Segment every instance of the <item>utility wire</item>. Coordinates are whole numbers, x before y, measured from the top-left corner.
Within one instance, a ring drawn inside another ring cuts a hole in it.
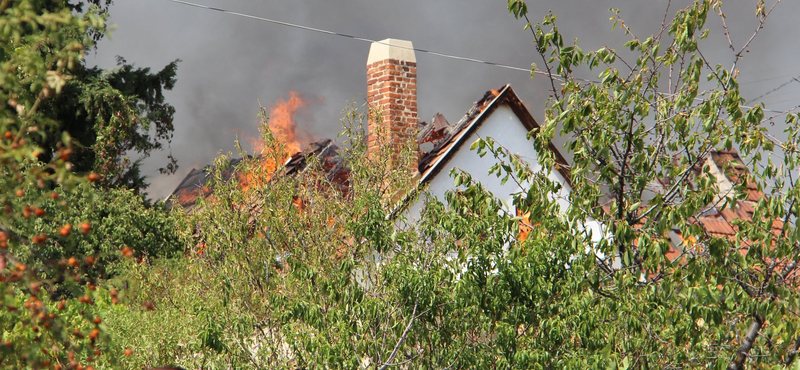
[[[800,79],[800,74],[799,76],[793,77],[788,80],[788,81],[773,89],[757,97],[750,100],[750,102],[756,101],[757,100],[768,95],[777,91],[787,86],[793,82],[800,82],[799,77]]]
[[[228,14],[252,19],[305,30],[330,35],[344,37],[359,41],[371,43],[376,43],[403,49],[412,50],[417,52],[424,53],[446,58],[487,65],[518,71],[531,72],[531,68],[523,68],[500,63],[453,55],[429,50],[393,45],[380,41],[362,37],[346,34],[305,26],[276,20],[237,12],[219,8],[197,4],[181,0],[166,0],[172,2],[194,7],[217,11]],[[536,73],[541,73],[537,69]]]
[[[198,8],[215,11],[227,14],[256,20],[275,24],[319,33],[329,35],[343,37],[364,42],[380,44],[446,58],[474,63],[488,65],[511,70],[520,71],[544,75],[559,81],[564,82],[563,78],[559,76],[551,74],[537,68],[532,69],[513,66],[505,64],[433,51],[424,49],[394,45],[380,41],[367,38],[311,27],[286,22],[268,18],[262,17],[194,3],[182,0],[165,0],[175,3]],[[776,113],[780,115],[788,113],[790,111],[781,111],[763,108],[762,110],[766,112]],[[599,83],[599,81],[572,77],[576,80],[589,83]],[[779,89],[792,82],[791,80],[776,89],[756,98],[757,99]],[[742,105],[742,108],[751,109],[755,107]],[[704,100],[698,97],[693,100],[700,101]],[[666,96],[671,94],[661,93]]]
[[[791,72],[782,74],[777,76],[766,78],[760,78],[755,80],[743,81],[739,81],[739,85],[744,85],[756,83],[762,83],[766,81],[770,81],[774,80],[785,79],[789,77],[793,76],[797,74],[797,70],[796,68]]]

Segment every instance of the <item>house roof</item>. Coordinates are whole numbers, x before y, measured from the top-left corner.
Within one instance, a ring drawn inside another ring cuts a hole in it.
[[[737,201],[735,205],[729,205],[723,209],[716,204],[712,205],[694,219],[711,236],[733,238],[738,231],[738,227],[734,225],[734,220],[751,221],[756,203],[765,198],[764,193],[760,190],[755,182],[750,179],[743,160],[735,150],[721,150],[710,153],[710,159],[719,169],[727,181],[734,185],[745,185],[748,197]],[[774,220],[772,225],[773,233],[780,234],[784,223],[780,220]],[[723,198],[726,194],[720,194]]]
[[[421,149],[419,164],[420,184],[428,182],[441,172],[455,153],[462,149],[467,140],[482,126],[495,109],[503,105],[509,106],[526,130],[536,132],[540,127],[510,86],[505,84],[498,90],[487,91],[482,98],[473,104],[461,119],[454,124],[450,124],[440,113],[436,114],[430,123],[420,122],[417,138]],[[346,191],[348,187],[349,170],[338,155],[338,147],[328,138],[310,144],[301,152],[290,157],[281,170],[281,174],[290,175],[305,169],[309,156],[318,156],[332,183],[337,184],[340,191]],[[192,169],[168,199],[188,209],[193,207],[198,197],[207,196],[213,191],[208,185],[210,165],[200,169]],[[570,178],[568,163],[551,142],[550,148],[557,158],[557,169],[568,182]],[[226,181],[231,178],[232,170],[242,159],[231,160],[230,169],[224,171]]]
[[[281,170],[282,175],[292,175],[301,171],[307,167],[308,159],[313,156],[319,158],[322,169],[327,171],[328,180],[340,191],[344,191],[348,188],[349,170],[338,155],[338,147],[329,139],[323,139],[307,145],[303,151],[296,153],[287,159]],[[207,196],[214,192],[211,180],[213,167],[209,165],[199,169],[192,169],[168,198],[168,208],[178,204],[187,210],[194,207],[198,198]],[[231,159],[222,173],[222,177],[226,182],[236,175],[236,166],[241,163],[242,158]],[[248,180],[239,178],[240,183]],[[252,159],[256,157],[248,157]]]
[[[510,107],[527,131],[536,133],[540,127],[508,83],[497,90],[491,90],[486,92],[481,100],[477,101],[456,124],[436,127],[438,115],[433,118],[432,130],[420,130],[419,143],[427,142],[429,137],[442,137],[438,140],[434,140],[434,148],[421,156],[419,164],[420,182],[425,183],[438,174],[446,165],[451,158],[482,125],[495,109],[502,105],[506,105]],[[551,142],[549,148],[555,154],[558,166],[556,168],[566,180],[570,181],[569,167],[567,162],[555,146]]]
[[[199,169],[194,168],[190,171],[167,199],[167,205],[170,209],[175,203],[179,204],[184,208],[189,209],[194,206],[198,198],[208,196],[213,190],[209,182],[211,176],[212,166],[209,165]],[[227,169],[222,173],[224,180],[229,180],[233,172],[232,170],[242,161],[242,157],[231,160]]]

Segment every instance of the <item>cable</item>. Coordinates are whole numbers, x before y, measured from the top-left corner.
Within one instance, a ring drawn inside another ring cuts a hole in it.
[[[739,85],[746,85],[756,83],[761,83],[767,81],[777,80],[782,79],[793,76],[797,74],[797,73],[796,69],[795,71],[789,73],[785,73],[774,77],[760,79],[747,81],[745,82],[739,81]]]
[[[531,69],[518,67],[505,64],[449,54],[423,49],[388,44],[384,42],[367,38],[320,29],[252,15],[194,3],[182,0],[165,0],[171,2],[193,7],[215,11],[227,14],[261,21],[294,28],[335,36],[344,37],[359,41],[371,43],[375,43],[432,55],[462,61],[493,66],[511,70],[522,71],[529,73],[533,71],[534,75],[539,74],[547,76],[557,81],[564,82],[564,79],[559,76],[550,74],[545,71],[535,68]],[[780,115],[790,112],[762,108],[766,112],[776,113]],[[599,81],[573,77],[575,80],[590,83],[599,83]],[[755,107],[742,105],[741,108],[752,109]],[[705,100],[698,97],[693,100],[700,101]],[[791,82],[791,80],[785,84],[780,86],[776,90]],[[659,93],[665,96],[671,95],[666,93]],[[766,94],[776,91],[774,90]]]
[[[800,80],[797,79],[800,78],[800,74],[799,76],[793,77],[786,82],[775,88],[757,97],[750,100],[749,102],[752,102],[766,96],[779,90],[786,86],[787,86],[793,82],[800,82]]]
[[[744,85],[748,84],[779,79],[783,79],[789,76],[797,74],[796,69],[798,68],[793,68],[794,72],[784,73],[770,77],[765,77],[771,73],[780,73],[784,68],[789,67],[800,66],[800,61],[796,61],[778,66],[771,66],[769,71],[764,71],[761,76],[767,78],[760,78],[755,80],[743,81],[742,80],[738,81],[740,85]]]
[[[257,16],[222,9],[198,4],[180,0],[166,0],[172,2],[194,7],[212,10],[233,15],[262,21],[285,26],[325,34],[349,38],[354,40],[372,43],[376,43],[403,49],[411,50],[436,56],[475,63],[484,64],[507,69],[531,73],[531,69],[512,66],[506,64],[481,60],[473,58],[459,56],[432,51],[423,49],[392,45],[379,41],[361,37],[295,24]],[[543,72],[536,70],[538,74]]]

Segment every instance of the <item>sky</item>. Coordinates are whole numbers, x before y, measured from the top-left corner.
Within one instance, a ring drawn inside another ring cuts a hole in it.
[[[298,95],[305,103],[296,110],[293,119],[309,138],[335,138],[340,129],[341,112],[349,103],[364,104],[366,88],[366,62],[370,43],[282,26],[162,0],[116,0],[110,10],[111,37],[101,41],[96,51],[87,56],[87,63],[113,69],[117,54],[133,64],[159,70],[174,59],[180,59],[175,89],[166,93],[167,101],[175,107],[175,129],[171,150],[180,167],[175,175],[160,175],[157,170],[165,163],[167,152],[154,153],[144,161],[143,171],[150,177],[149,197],[156,199],[168,196],[191,169],[210,164],[217,155],[235,150],[234,138],[257,137],[259,106],[269,107]],[[526,68],[541,59],[535,52],[530,31],[523,30],[524,23],[507,14],[506,1],[470,0],[281,0],[190,0],[194,3],[375,40],[390,38],[409,40],[418,48]],[[543,75],[532,78],[529,73],[439,57],[417,52],[419,119],[429,121],[438,111],[454,123],[487,91],[510,83],[536,119],[541,121],[548,96],[548,81]],[[609,8],[619,8],[622,16],[640,39],[659,31],[668,4],[670,17],[692,2],[685,0],[591,0],[528,0],[531,21],[540,21],[550,10],[558,16],[558,26],[566,42],[575,38],[583,50],[594,50],[606,45],[619,50],[628,38],[618,29],[612,32]],[[750,100],[789,82],[786,86],[760,99],[771,109],[781,111],[800,104],[800,82],[791,79],[800,75],[796,14],[800,14],[800,1],[781,1],[739,64],[739,79],[744,97]],[[733,44],[741,47],[758,25],[753,0],[731,0],[723,5]],[[712,34],[701,47],[706,57],[727,67],[734,58],[723,33],[719,16],[711,15],[707,25]],[[773,131],[780,131],[780,117]],[[766,0],[768,8],[775,0]]]

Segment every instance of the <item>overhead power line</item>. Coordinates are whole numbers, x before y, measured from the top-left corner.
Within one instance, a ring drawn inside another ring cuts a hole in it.
[[[334,36],[344,37],[359,41],[382,44],[398,48],[411,50],[422,53],[469,62],[489,65],[502,68],[519,71],[531,72],[531,68],[523,68],[500,63],[453,55],[429,50],[393,45],[380,41],[362,37],[311,27],[276,20],[228,10],[179,0],[166,0],[172,2],[194,7],[216,11],[228,14],[276,24]]]
[[[739,81],[739,85],[745,85],[757,83],[762,83],[766,81],[770,81],[782,79],[786,79],[788,77],[794,76],[798,73],[796,68],[791,72],[782,74],[774,77],[764,78],[760,78],[755,80],[743,81]]]
[[[800,82],[799,77],[800,79],[800,74],[799,76],[793,77],[789,79],[789,80],[777,87],[757,97],[750,100],[750,103],[775,92],[787,86],[793,82]]]
[[[474,58],[460,56],[418,48],[389,44],[382,41],[316,28],[272,19],[210,6],[203,5],[182,0],[165,0],[175,3],[198,8],[215,11],[231,15],[304,30],[329,35],[348,38],[359,41],[371,43],[376,43],[403,49],[411,50],[422,53],[445,58],[486,65],[517,71],[521,71],[529,73],[533,71],[537,74],[548,76],[553,79],[560,81],[565,81],[561,77],[536,68],[524,68],[496,62],[486,61]],[[793,110],[785,111],[781,111],[763,108],[763,111],[767,112],[776,113],[779,115],[785,114]],[[572,77],[576,80],[591,83],[599,83],[599,81]],[[791,82],[789,82],[761,96],[769,94],[781,88]],[[742,108],[751,109],[755,107],[742,105]],[[703,98],[696,97],[695,101],[703,101]],[[669,94],[663,93],[663,95],[671,95]]]

